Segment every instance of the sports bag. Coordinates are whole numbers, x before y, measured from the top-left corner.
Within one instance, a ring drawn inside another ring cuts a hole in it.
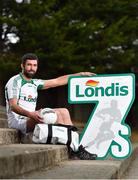
[[[37,124],[35,127],[33,134],[32,140],[34,143],[51,144],[64,144],[68,146],[68,148],[70,148],[74,151],[76,152],[78,150],[79,144],[79,135],[76,131],[77,128],[73,126],[68,125],[54,124]]]

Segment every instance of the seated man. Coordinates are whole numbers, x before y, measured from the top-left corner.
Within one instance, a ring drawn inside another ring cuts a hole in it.
[[[6,107],[7,110],[8,124],[10,128],[14,128],[21,131],[24,134],[28,133],[33,131],[36,124],[41,123],[43,123],[43,119],[40,115],[40,110],[38,111],[35,110],[36,106],[37,98],[38,94],[38,90],[51,88],[64,85],[68,83],[68,79],[70,75],[79,76],[83,75],[90,76],[94,74],[90,72],[82,72],[74,74],[61,76],[60,77],[48,80],[34,79],[33,78],[37,71],[38,67],[38,58],[35,54],[29,53],[25,54],[22,58],[21,69],[22,67],[22,72],[12,77],[7,83],[5,87]],[[53,110],[57,113],[57,119],[56,123],[60,124],[73,125],[71,120],[70,115],[68,110],[64,108],[57,108]]]

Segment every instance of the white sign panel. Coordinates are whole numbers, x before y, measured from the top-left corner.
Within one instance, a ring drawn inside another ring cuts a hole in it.
[[[131,146],[130,137],[131,133],[130,128],[125,122],[126,117],[133,103],[135,95],[135,79],[134,74],[116,74],[112,75],[100,75],[88,77],[70,77],[69,82],[69,92],[68,96],[69,103],[75,104],[79,103],[95,103],[95,107],[91,114],[85,127],[81,135],[80,139],[80,143],[84,146],[86,150],[93,154],[97,154],[99,159],[105,159],[109,152],[112,157],[120,159],[128,157],[131,153]]]

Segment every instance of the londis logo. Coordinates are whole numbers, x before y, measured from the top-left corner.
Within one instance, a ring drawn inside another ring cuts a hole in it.
[[[98,85],[99,83],[99,81],[89,80],[86,82],[86,86],[92,86],[93,87]]]
[[[20,99],[28,102],[36,102],[37,98],[36,97],[34,98],[30,95],[27,96],[29,97],[24,96],[20,96],[19,100]]]
[[[118,83],[111,83],[111,85],[106,87],[104,87],[100,86],[100,82],[99,81],[89,80],[85,83],[86,87],[83,93],[81,90],[81,87],[78,85],[76,85],[76,97],[91,97],[96,96],[94,97],[105,96],[124,96],[128,95],[128,86],[119,86],[121,85],[117,82]]]
[[[36,98],[34,98],[30,95],[27,96],[29,97],[24,97],[24,100],[30,102],[36,102]]]

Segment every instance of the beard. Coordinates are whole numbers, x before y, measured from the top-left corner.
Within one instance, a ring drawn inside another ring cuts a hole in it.
[[[24,71],[24,75],[28,78],[33,78],[35,76],[36,72],[31,70],[32,71]]]

